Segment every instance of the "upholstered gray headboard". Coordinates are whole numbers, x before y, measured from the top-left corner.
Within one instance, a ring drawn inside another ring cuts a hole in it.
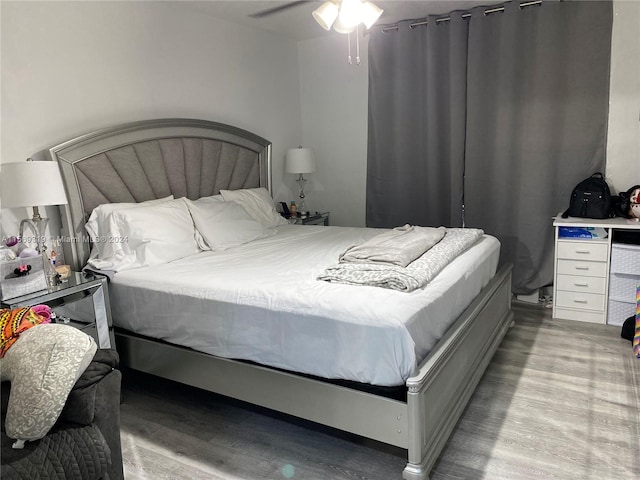
[[[242,129],[214,122],[191,119],[158,119],[121,125],[86,134],[49,149],[50,159],[59,163],[69,203],[61,208],[65,261],[75,269],[82,268],[88,259],[91,245],[83,226],[94,208],[100,204],[119,202],[139,202],[171,195],[193,199],[216,194],[222,189],[266,187],[271,193],[271,142]]]

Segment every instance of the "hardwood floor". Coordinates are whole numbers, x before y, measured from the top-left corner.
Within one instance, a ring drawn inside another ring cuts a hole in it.
[[[541,306],[514,303],[515,322],[489,366],[431,475],[431,480],[526,479],[637,480],[640,476],[640,359],[633,357],[630,342],[620,338],[620,328],[549,319],[552,311]],[[121,410],[121,423],[125,476],[127,480],[196,479],[296,479],[349,480],[358,479],[385,480],[400,479],[406,460],[405,451],[224,398],[220,396],[125,369],[123,373],[123,402]]]

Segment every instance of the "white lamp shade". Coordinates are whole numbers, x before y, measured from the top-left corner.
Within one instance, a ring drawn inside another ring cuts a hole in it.
[[[315,160],[311,149],[299,147],[301,148],[288,149],[286,156],[285,168],[286,172],[298,174],[311,173],[316,171]]]
[[[383,12],[383,10],[369,1],[365,1],[361,9],[362,21],[368,30],[371,27],[379,18]]]
[[[336,19],[338,17],[339,9],[337,5],[331,1],[328,1],[324,3],[314,11],[312,13],[313,17],[319,25],[326,30],[330,30],[333,23]]]
[[[67,204],[67,200],[58,164],[52,161],[25,161],[13,163],[3,163],[0,170],[1,182],[1,204],[3,208],[56,205]]]

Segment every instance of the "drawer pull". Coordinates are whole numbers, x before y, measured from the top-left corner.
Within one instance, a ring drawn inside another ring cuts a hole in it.
[[[588,271],[589,269],[589,267],[587,266],[575,266],[576,271],[577,270]]]
[[[574,283],[574,286],[579,287],[587,287],[590,285],[587,283]]]
[[[574,301],[575,303],[586,304],[588,303],[587,300],[583,300],[575,299]]]
[[[591,253],[590,250],[576,250],[576,253],[581,254],[589,254]]]

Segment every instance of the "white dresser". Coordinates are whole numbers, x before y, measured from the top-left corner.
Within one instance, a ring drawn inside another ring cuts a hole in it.
[[[619,218],[601,220],[578,218],[563,219],[560,215],[554,219],[555,237],[553,312],[553,318],[568,319],[596,323],[607,323],[607,310],[609,302],[609,284],[612,244],[612,234],[614,230],[640,230],[640,222]],[[605,229],[607,234],[606,238],[583,239],[559,236],[559,227],[599,227]]]

